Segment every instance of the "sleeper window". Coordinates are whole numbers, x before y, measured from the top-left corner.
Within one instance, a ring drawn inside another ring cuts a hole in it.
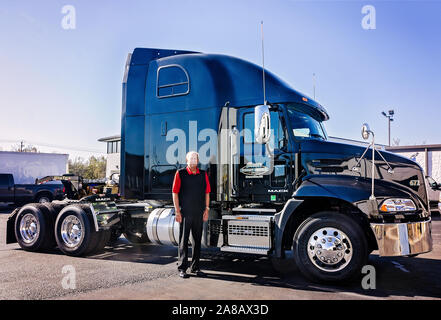
[[[171,65],[158,68],[157,89],[157,94],[158,98],[170,97],[175,96],[184,95],[189,93],[189,78],[187,73],[183,67],[176,65]]]

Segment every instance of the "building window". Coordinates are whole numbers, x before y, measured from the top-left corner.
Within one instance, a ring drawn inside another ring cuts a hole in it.
[[[120,153],[120,141],[109,141],[111,142],[107,142],[107,152],[108,154],[115,153]]]
[[[160,98],[170,97],[182,95],[185,95],[189,93],[189,79],[188,74],[182,66],[176,65],[171,65],[158,68],[157,81],[157,97]]]

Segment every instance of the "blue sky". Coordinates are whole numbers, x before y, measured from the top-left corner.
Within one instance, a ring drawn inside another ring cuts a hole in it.
[[[329,135],[359,140],[362,123],[368,122],[375,133],[377,142],[387,144],[387,122],[380,112],[394,108],[396,115],[392,127],[392,138],[400,138],[400,145],[428,143],[441,143],[441,1],[206,1],[90,1],[76,0],[54,1],[19,1],[1,0],[0,12],[0,143],[5,151],[14,139],[49,144],[56,147],[66,145],[79,149],[105,152],[105,144],[96,141],[101,137],[120,133],[121,84],[126,56],[136,47],[150,47],[191,50],[232,55],[261,64],[260,20],[264,20],[265,47],[265,67],[281,77],[298,90],[308,95],[313,96],[312,73],[316,74],[316,98],[328,111],[331,117],[326,126]],[[373,5],[376,10],[376,30],[364,30],[361,26],[362,17],[361,8],[365,5]],[[76,30],[64,30],[61,26],[63,15],[61,10],[64,5],[73,5],[76,10]],[[79,150],[70,150],[70,154],[78,154]]]

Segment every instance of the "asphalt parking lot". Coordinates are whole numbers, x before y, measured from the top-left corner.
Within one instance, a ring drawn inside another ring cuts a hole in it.
[[[209,300],[224,299],[303,299],[308,300],[323,299],[327,300],[366,299],[441,299],[441,218],[434,217],[432,227],[434,251],[414,258],[401,257],[395,258],[380,258],[375,251],[370,257],[369,262],[375,269],[376,289],[363,290],[361,280],[341,286],[333,286],[311,283],[294,270],[292,264],[275,265],[270,258],[244,255],[222,254],[212,251],[203,251],[201,267],[204,271],[204,276],[185,279],[178,278],[176,267],[177,248],[150,244],[141,246],[134,246],[122,237],[113,248],[107,247],[103,253],[84,258],[76,258],[63,255],[56,249],[48,253],[33,253],[24,251],[16,244],[6,245],[0,243],[0,299],[172,299],[205,299]],[[0,213],[0,232],[3,232],[8,210],[2,209]],[[72,276],[75,271],[75,277],[66,282],[66,276]]]

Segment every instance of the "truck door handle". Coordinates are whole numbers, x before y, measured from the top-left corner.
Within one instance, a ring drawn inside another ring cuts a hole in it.
[[[232,128],[230,134],[230,163],[229,167],[230,175],[230,184],[231,192],[233,192],[234,194],[235,188],[235,180],[234,161],[238,151],[237,148],[237,130],[236,126],[232,126]]]

